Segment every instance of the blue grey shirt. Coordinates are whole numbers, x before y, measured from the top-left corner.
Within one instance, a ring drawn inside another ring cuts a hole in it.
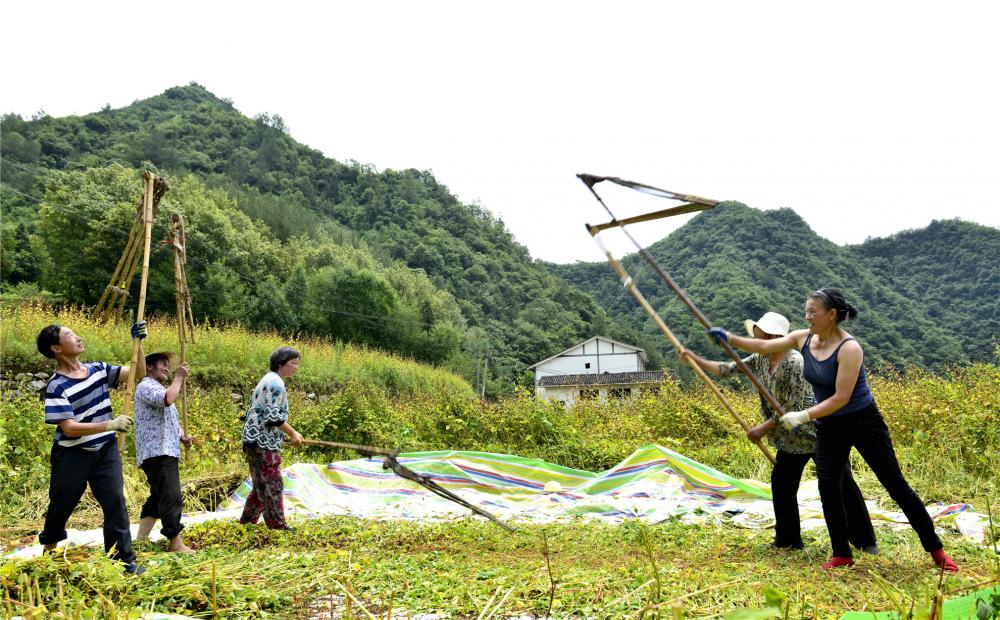
[[[180,439],[181,431],[176,406],[172,404],[167,406],[165,402],[166,388],[153,378],[148,376],[143,378],[136,388],[134,396],[134,434],[137,463],[140,467],[144,460],[158,456],[171,456],[180,459]]]
[[[287,393],[283,379],[273,371],[267,373],[257,384],[245,415],[242,442],[246,444],[256,444],[262,449],[274,451],[280,450],[284,435],[279,426],[288,421],[288,402]]]

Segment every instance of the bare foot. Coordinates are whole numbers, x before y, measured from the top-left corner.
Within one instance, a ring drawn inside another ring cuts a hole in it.
[[[155,524],[157,519],[154,517],[144,517],[140,520],[137,532],[136,541],[148,540],[148,537]]]
[[[173,539],[172,538],[168,547],[168,552],[183,553],[193,553],[194,550],[186,546],[180,538],[180,536],[178,536]]]

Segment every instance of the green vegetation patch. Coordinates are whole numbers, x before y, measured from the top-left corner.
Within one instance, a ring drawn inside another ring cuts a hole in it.
[[[818,568],[828,553],[825,535],[807,531],[804,551],[773,551],[769,532],[685,525],[674,521],[652,526],[631,522],[616,526],[582,523],[526,527],[512,535],[486,522],[470,519],[445,523],[376,522],[340,517],[297,522],[293,532],[274,532],[260,526],[243,526],[229,521],[190,526],[184,535],[200,551],[190,556],[168,555],[160,545],[139,545],[139,558],[148,572],[138,579],[124,577],[96,550],[72,550],[66,555],[2,564],[0,582],[14,600],[26,600],[25,581],[30,581],[50,609],[57,609],[60,584],[65,602],[86,601],[93,608],[158,610],[209,618],[215,608],[226,618],[302,618],[332,605],[340,618],[350,590],[355,617],[365,617],[360,606],[382,618],[390,607],[411,613],[443,612],[454,618],[474,618],[504,597],[497,618],[528,614],[540,618],[551,606],[553,617],[621,618],[639,614],[649,605],[690,617],[718,616],[743,608],[765,608],[768,596],[782,595],[790,618],[836,617],[846,609],[885,609],[893,606],[893,597],[918,600],[937,586],[937,572],[911,532],[879,531],[881,556],[860,556],[856,568],[830,573]],[[954,590],[992,578],[990,552],[950,538],[947,545],[963,568],[961,574],[945,577],[945,587]]]

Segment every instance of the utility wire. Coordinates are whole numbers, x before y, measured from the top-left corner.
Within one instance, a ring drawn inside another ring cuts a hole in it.
[[[7,165],[12,165],[26,172],[28,172],[37,176],[41,176],[44,173],[40,173],[38,169],[34,170],[19,162],[12,161],[8,158],[2,158],[0,161],[0,168]],[[46,173],[50,172],[54,169],[46,168],[40,168]]]

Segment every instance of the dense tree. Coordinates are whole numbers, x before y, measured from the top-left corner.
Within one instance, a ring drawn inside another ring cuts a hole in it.
[[[427,170],[382,171],[354,161],[338,162],[294,140],[280,116],[269,113],[250,119],[202,87],[192,83],[122,108],[57,119],[40,113],[29,122],[11,114],[0,119],[5,214],[0,269],[5,284],[35,281],[75,302],[92,304],[106,283],[125,239],[109,230],[128,231],[138,195],[138,170],[149,160],[174,181],[163,208],[185,213],[191,238],[190,282],[197,312],[206,318],[351,339],[454,367],[472,378],[478,356],[490,357],[490,390],[527,380],[526,366],[597,333],[646,347],[653,366],[676,363],[662,338],[602,264],[548,265],[535,261],[498,218],[477,205],[463,204]],[[862,317],[853,329],[869,350],[869,362],[932,367],[992,353],[987,343],[997,331],[996,230],[949,226],[844,249],[818,237],[789,209],[763,213],[728,203],[699,216],[651,249],[716,323],[737,327],[743,319],[773,308],[798,319],[804,294],[819,285],[840,285],[861,305]],[[683,339],[708,353],[700,328],[635,256],[625,260],[647,294]],[[149,299],[154,311],[171,312],[173,307],[169,249],[157,246]],[[78,251],[85,252],[85,265],[65,262]],[[76,240],[60,246],[59,235],[69,229]]]
[[[453,298],[433,285],[423,272],[413,271],[401,263],[382,264],[363,248],[331,242],[329,230],[312,237],[293,237],[282,243],[261,223],[251,220],[224,190],[208,188],[193,174],[172,181],[153,226],[147,304],[149,314],[174,312],[173,254],[168,247],[154,241],[167,238],[170,213],[181,213],[185,219],[188,255],[188,279],[196,318],[221,323],[242,322],[257,328],[330,337],[378,346],[439,364],[458,353],[464,321]],[[107,284],[121,254],[136,214],[141,188],[139,172],[117,165],[49,173],[31,242],[33,253],[17,267],[39,269],[38,280],[44,287],[73,302],[94,305]],[[5,260],[20,260],[21,254],[4,252]],[[131,294],[136,295],[139,279],[134,278]],[[16,233],[20,228],[7,228],[6,236]]]
[[[288,244],[290,254],[317,253],[316,247],[344,246],[359,249],[376,265],[354,265],[384,275],[398,296],[393,320],[397,350],[441,360],[441,351],[431,353],[430,333],[461,339],[467,325],[478,325],[495,338],[491,345],[504,360],[490,368],[503,386],[520,379],[524,368],[558,349],[612,327],[627,340],[640,339],[636,328],[612,322],[589,294],[564,295],[570,285],[533,260],[499,220],[479,206],[462,204],[428,172],[413,170],[376,172],[372,166],[332,160],[294,140],[279,115],[263,114],[252,120],[194,83],[115,111],[110,109],[81,117],[52,118],[47,116],[28,122],[12,116],[3,118],[4,138],[18,161],[31,161],[44,170],[103,167],[113,162],[139,168],[146,160],[180,179],[192,173],[210,187],[227,195],[226,201],[270,231],[268,239]],[[203,239],[206,263],[220,262],[238,274],[251,299],[269,273],[259,265],[243,267],[238,262],[271,255],[267,252],[228,260],[230,246]],[[544,315],[543,338],[524,338],[510,325],[527,324]],[[294,268],[295,258],[275,267],[274,277],[283,282]],[[242,319],[260,324],[277,305],[267,303],[268,312],[253,310]],[[85,302],[104,284],[99,276],[90,290],[72,293]],[[385,342],[381,329],[370,322],[368,342]],[[428,298],[436,322],[428,329],[426,308],[419,300]],[[403,296],[401,289],[416,281],[426,283]],[[404,277],[397,265],[421,270]],[[310,265],[310,283],[323,265]],[[274,288],[258,289],[274,302]],[[304,327],[310,325],[305,307],[300,305]],[[30,216],[22,219],[30,229],[35,224]],[[360,338],[359,324],[349,331]]]

